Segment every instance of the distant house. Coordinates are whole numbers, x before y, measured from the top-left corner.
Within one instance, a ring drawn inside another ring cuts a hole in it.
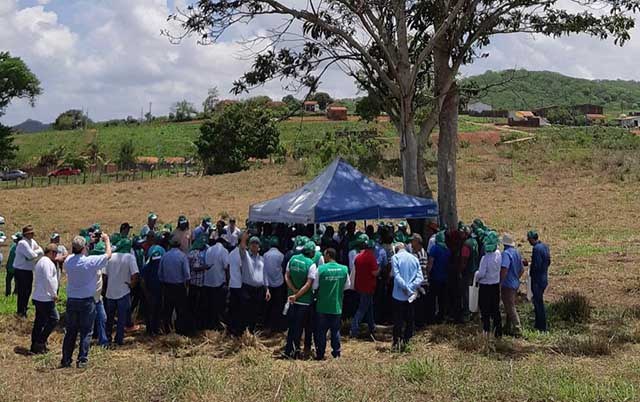
[[[316,113],[320,111],[319,103],[316,101],[305,101],[303,104],[304,110],[305,112]]]
[[[541,117],[534,115],[534,113],[530,111],[509,111],[508,116],[508,126],[531,127],[539,127],[547,122]]]
[[[569,110],[570,113],[575,116],[585,116],[589,114],[598,115],[603,115],[604,111],[603,106],[592,104],[578,104],[580,105],[560,106],[556,105],[537,109],[533,111],[536,116],[544,117],[546,118],[548,114],[553,112],[558,109],[564,109]]]
[[[586,114],[585,116],[587,124],[590,125],[601,125],[605,124],[607,119],[605,115],[601,114]]]
[[[329,120],[344,121],[348,120],[348,116],[347,113],[348,111],[346,107],[340,106],[332,106],[334,105],[327,107],[327,117]]]
[[[617,119],[617,120],[620,126],[621,127],[625,128],[632,129],[640,128],[640,116],[624,116]]]
[[[222,112],[226,107],[239,103],[237,100],[226,99],[218,102],[215,107],[215,111],[218,112]]]
[[[494,109],[491,105],[480,102],[474,102],[467,105],[467,111],[471,114],[481,114],[485,112],[491,111]]]

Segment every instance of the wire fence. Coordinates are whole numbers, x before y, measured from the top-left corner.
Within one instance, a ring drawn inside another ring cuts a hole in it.
[[[38,177],[32,176],[25,179],[18,179],[0,182],[0,190],[6,190],[23,188],[42,187],[66,185],[100,184],[122,182],[150,180],[155,178],[162,177],[196,176],[201,173],[196,170],[174,169],[164,169],[152,170],[122,171],[111,173],[82,173],[78,175],[68,176],[58,176]]]

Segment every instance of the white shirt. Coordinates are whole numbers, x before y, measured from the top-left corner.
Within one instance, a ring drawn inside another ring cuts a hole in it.
[[[79,254],[72,254],[64,261],[64,267],[67,274],[67,298],[84,298],[95,297],[98,286],[99,274],[101,270],[106,267],[109,260],[106,255],[86,256]]]
[[[29,240],[25,238],[18,242],[16,248],[15,257],[13,265],[14,269],[33,271],[36,261],[37,257],[43,254],[43,250],[37,243],[34,239]]]
[[[206,265],[210,267],[205,273],[204,280],[204,286],[211,287],[218,287],[223,285],[226,280],[225,271],[229,263],[229,253],[221,243],[217,243],[206,251],[205,260]]]
[[[56,265],[50,258],[45,256],[36,263],[34,270],[34,291],[32,297],[33,300],[43,302],[49,302],[54,301],[57,294],[58,286],[58,282]]]
[[[502,260],[500,251],[496,250],[495,252],[485,254],[481,259],[478,271],[476,275],[479,284],[492,285],[500,283],[500,276],[501,264]]]
[[[282,271],[282,265],[284,258],[284,254],[280,252],[277,247],[273,247],[263,255],[264,262],[264,272],[268,279],[269,286],[274,287],[279,287],[283,285],[284,281],[284,277]]]
[[[348,255],[348,260],[349,266],[348,264],[349,271],[350,273],[356,271],[354,270],[355,266],[354,264],[355,258],[358,254],[358,250],[354,249],[350,251]]]
[[[229,288],[242,288],[241,258],[240,260],[239,248],[235,248],[229,255],[228,260],[229,271],[230,275],[229,284]]]
[[[254,255],[248,250],[240,250],[240,255],[243,260],[241,273],[242,277],[242,283],[249,286],[258,287],[264,286],[268,288],[269,284],[268,279],[264,273],[264,259],[259,253]]]
[[[228,225],[224,227],[226,234],[223,234],[222,237],[224,239],[233,247],[237,247],[238,241],[241,231],[237,226],[232,230],[231,230],[229,225]]]
[[[130,289],[131,277],[139,272],[138,269],[136,260],[134,256],[128,253],[114,253],[108,263],[104,273],[108,278],[107,283],[106,298],[114,300],[120,299],[130,293]]]
[[[428,254],[431,249],[436,243],[436,234],[434,234],[429,238],[427,246],[427,252]]]

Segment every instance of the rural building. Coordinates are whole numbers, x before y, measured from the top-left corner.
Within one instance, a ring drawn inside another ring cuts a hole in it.
[[[565,109],[569,111],[572,115],[577,116],[585,116],[589,114],[598,115],[603,115],[604,113],[603,107],[599,105],[589,104],[580,104],[578,105],[562,106],[556,105],[537,109],[533,111],[536,116],[544,117],[546,118],[549,113],[554,111],[558,109]]]
[[[480,102],[476,102],[469,104],[467,107],[467,112],[471,115],[477,114],[481,114],[485,112],[492,111],[493,109],[491,105]]]
[[[606,116],[602,114],[586,114],[585,116],[587,124],[588,125],[601,125],[606,124],[606,120],[607,120]]]
[[[531,127],[539,127],[545,123],[544,119],[542,117],[534,115],[534,113],[530,111],[510,111],[508,115],[508,126]]]
[[[348,120],[347,112],[347,108],[342,106],[329,106],[327,109],[327,117],[329,120],[344,121]]]
[[[620,126],[621,127],[631,129],[635,129],[640,127],[640,116],[627,116],[629,117],[624,116],[626,117],[621,117],[617,120]]]
[[[272,109],[278,109],[287,107],[287,104],[283,102],[279,101],[272,101],[267,104],[267,108]]]
[[[318,102],[314,101],[305,101],[303,105],[305,113],[306,112],[315,113],[320,111],[318,110],[320,110]]]
[[[225,99],[218,102],[215,107],[215,111],[217,112],[221,112],[228,106],[233,105],[238,103],[238,101],[236,100]]]

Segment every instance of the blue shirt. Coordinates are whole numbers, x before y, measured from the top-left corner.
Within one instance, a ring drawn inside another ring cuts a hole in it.
[[[433,282],[446,283],[448,278],[448,270],[449,264],[451,257],[451,253],[449,249],[437,244],[429,250],[429,257],[434,259],[432,267],[430,273],[430,280]]]
[[[533,282],[536,282],[540,286],[546,287],[548,283],[548,268],[551,262],[550,252],[548,246],[542,242],[538,241],[533,247],[530,270],[530,276]]]
[[[64,263],[64,267],[67,274],[67,297],[80,299],[87,298],[92,298],[95,296],[98,282],[98,276],[101,272],[106,267],[109,260],[106,255],[88,256],[80,254],[73,254],[66,259]]]
[[[172,284],[183,284],[189,280],[190,280],[190,270],[188,258],[180,249],[181,248],[174,247],[161,257],[158,273],[158,277],[160,282]]]
[[[523,270],[522,260],[519,252],[515,247],[505,246],[504,251],[502,254],[502,261],[501,265],[502,269],[507,269],[507,274],[502,283],[502,287],[513,289],[518,289],[520,285],[520,275]]]
[[[395,299],[399,301],[407,301],[412,294],[413,294],[423,281],[423,277],[419,261],[415,256],[405,250],[401,250],[391,258],[391,262],[393,271],[394,284],[392,296]]]
[[[375,247],[375,253],[377,262],[379,267],[382,268],[386,266],[388,262],[388,259],[387,254],[385,249],[378,244],[376,244]]]

